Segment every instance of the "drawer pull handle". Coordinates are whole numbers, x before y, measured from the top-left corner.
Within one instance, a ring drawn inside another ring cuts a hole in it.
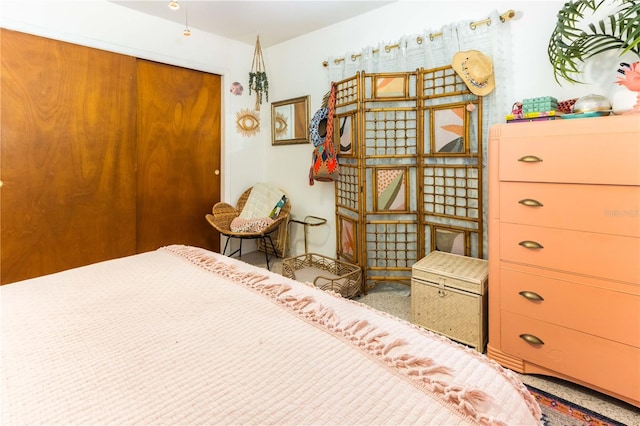
[[[534,199],[523,199],[517,202],[519,203],[526,206],[535,207],[542,207],[543,205],[542,203]]]
[[[525,341],[530,344],[537,345],[544,345],[544,342],[539,338],[533,335],[529,334],[521,334],[519,337]]]
[[[540,249],[544,248],[540,243],[533,241],[526,240],[518,243],[520,245],[528,249]]]
[[[537,162],[541,162],[544,161],[540,158],[536,156],[531,155],[527,155],[518,159],[518,161],[522,162],[533,163]]]
[[[531,291],[522,291],[518,294],[529,300],[536,301],[543,301],[544,299],[543,297],[536,293]]]

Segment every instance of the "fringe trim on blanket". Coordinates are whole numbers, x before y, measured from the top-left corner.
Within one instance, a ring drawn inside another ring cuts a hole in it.
[[[431,358],[419,357],[406,353],[394,355],[390,352],[396,352],[407,344],[402,338],[385,343],[389,333],[372,325],[367,320],[342,321],[331,308],[322,305],[311,296],[299,296],[289,293],[291,286],[283,283],[263,283],[270,278],[267,274],[239,271],[236,266],[227,264],[215,258],[210,252],[196,247],[177,245],[172,245],[158,249],[172,253],[207,271],[241,284],[262,294],[303,318],[348,341],[354,346],[360,348],[394,369],[400,372],[410,381],[419,385],[418,387],[435,395],[450,405],[456,408],[465,416],[472,418],[480,424],[506,426],[506,424],[481,413],[493,402],[491,396],[480,390],[467,388],[447,382],[434,376],[451,376],[453,372],[446,366],[435,365]],[[534,415],[535,410],[530,406]]]
[[[539,405],[527,388],[512,371],[506,368],[472,348],[460,344],[459,348],[494,370],[508,381],[513,387],[516,392],[522,397],[530,412],[538,419],[542,419],[542,413]],[[373,310],[381,315],[394,318],[406,324],[414,329],[417,333],[424,334],[429,333],[431,339],[436,339],[444,342],[451,343],[450,339],[440,335],[431,333],[413,323],[400,319],[386,312],[377,310],[364,304],[365,308]],[[349,299],[345,299],[346,302],[361,305],[359,302]],[[336,297],[341,297],[338,293]]]

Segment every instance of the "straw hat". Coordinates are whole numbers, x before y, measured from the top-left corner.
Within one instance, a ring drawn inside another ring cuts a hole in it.
[[[479,96],[483,96],[488,94],[495,89],[495,83],[493,71],[492,59],[479,51],[475,50],[457,52],[453,58],[451,66],[464,81],[471,92]]]

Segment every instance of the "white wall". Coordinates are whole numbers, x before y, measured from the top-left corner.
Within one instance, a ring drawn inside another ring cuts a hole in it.
[[[187,39],[182,34],[183,26],[145,15],[104,0],[67,1],[1,0],[0,26],[6,28],[222,75],[225,89],[223,95],[223,199],[234,202],[245,188],[259,181],[269,181],[285,189],[292,201],[294,216],[301,217],[310,214],[327,218],[328,225],[309,229],[309,250],[331,256],[335,254],[334,184],[317,182],[311,187],[308,181],[312,145],[271,146],[270,123],[270,105],[263,102],[261,110],[261,133],[252,137],[241,136],[236,130],[236,113],[242,109],[254,107],[254,98],[248,95],[248,76],[253,56],[253,47],[192,29],[193,36]],[[595,93],[610,95],[616,75],[614,66],[596,79],[601,85],[558,85],[554,80],[546,51],[549,37],[555,24],[557,11],[563,6],[564,0],[542,1],[400,1],[369,13],[264,50],[265,61],[270,85],[269,98],[272,102],[311,94],[311,115],[319,108],[323,96],[329,89],[328,70],[321,65],[330,56],[342,56],[345,52],[380,43],[393,43],[403,35],[438,31],[443,25],[463,20],[481,20],[494,9],[500,13],[513,8],[517,13],[511,24],[513,39],[503,41],[514,45],[513,67],[516,71],[509,85],[514,101],[529,97],[554,96],[560,100]],[[303,252],[301,229],[293,226],[293,255]],[[227,89],[233,81],[240,81],[246,89],[242,97],[232,96]]]

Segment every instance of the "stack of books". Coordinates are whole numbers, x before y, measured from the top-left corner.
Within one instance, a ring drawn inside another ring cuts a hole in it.
[[[548,110],[550,111],[528,112],[524,112],[521,116],[513,114],[507,114],[505,117],[507,123],[521,122],[544,121],[559,119],[561,118],[562,112],[557,110]]]
[[[558,119],[563,113],[559,108],[557,99],[550,96],[545,97],[531,98],[523,100],[518,111],[515,110],[515,108],[518,104],[514,105],[514,110],[511,114],[506,115],[505,120],[506,118],[507,123],[517,122],[545,121]]]

